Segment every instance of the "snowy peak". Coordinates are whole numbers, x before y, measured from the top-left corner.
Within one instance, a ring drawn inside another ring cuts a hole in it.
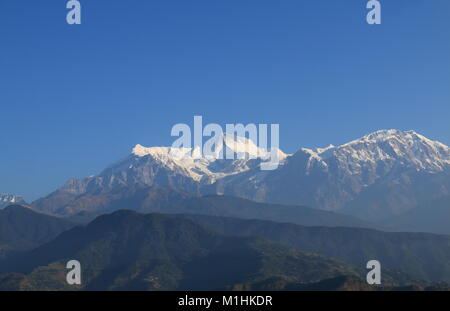
[[[152,154],[154,150],[156,152],[157,147],[152,148],[148,148],[143,146],[139,144],[137,144],[132,150],[132,154],[136,155],[141,157]]]
[[[307,173],[316,166],[327,171],[330,163],[334,162],[342,169],[353,175],[361,173],[365,170],[377,171],[377,166],[382,165],[385,170],[397,166],[432,172],[439,172],[450,167],[450,148],[439,142],[431,140],[413,131],[403,131],[391,129],[377,131],[358,139],[339,146],[330,145],[324,148],[309,149],[303,148],[302,152],[308,154]],[[206,176],[212,181],[226,176],[240,173],[252,169],[250,159],[259,159],[263,161],[269,157],[269,151],[257,146],[251,139],[228,134],[224,134],[216,137],[216,144],[210,154],[204,155],[199,146],[195,149],[189,148],[153,147],[148,148],[138,144],[133,148],[132,155],[140,158],[148,156],[170,170],[175,170],[186,176],[198,181]],[[277,149],[282,166],[290,156]],[[224,165],[222,159],[227,158],[231,153],[233,160],[224,162],[235,163],[230,165]]]
[[[11,203],[19,203],[24,201],[22,197],[21,196],[17,196],[9,194],[0,194],[0,202]]]
[[[385,141],[390,139],[394,139],[400,136],[404,136],[407,134],[415,134],[415,132],[413,131],[409,131],[403,132],[399,130],[393,129],[389,129],[391,130],[379,130],[369,134],[357,140],[353,141],[354,142],[360,141],[375,142],[380,142]]]
[[[340,146],[314,150],[303,150],[309,153],[316,159],[324,161],[331,156],[339,163],[341,167],[346,167],[353,173],[361,172],[361,168],[368,165],[373,166],[380,162],[391,164],[389,166],[400,165],[418,170],[425,170],[431,172],[439,172],[449,167],[450,163],[450,148],[439,142],[431,140],[413,131],[387,130],[380,130]]]
[[[169,157],[179,158],[179,159],[192,157],[190,155],[192,149],[186,148],[182,148],[160,147],[145,147],[139,144],[138,144],[132,149],[132,154],[139,157],[144,157],[149,155],[160,158]]]
[[[210,184],[218,180],[228,176],[235,175],[254,169],[260,171],[262,165],[272,159],[277,158],[281,166],[288,156],[279,149],[275,149],[275,154],[260,147],[251,139],[230,134],[222,134],[209,139],[204,139],[203,145],[192,148],[156,147],[145,147],[139,144],[133,148],[131,156],[106,170],[107,174],[114,174],[115,181],[124,179],[124,176],[138,175],[138,182],[144,181],[147,184],[152,183],[151,178],[146,178],[151,174],[158,174],[161,176],[162,169],[166,171],[170,179],[176,178],[172,176],[182,176],[194,181],[204,184]]]
[[[315,158],[320,159],[325,159],[331,155],[336,148],[334,145],[330,144],[328,147],[322,148],[308,149],[310,148],[303,148],[300,150],[310,155]]]
[[[215,160],[222,159],[230,152],[237,158],[239,155],[246,159],[265,159],[269,157],[269,151],[263,148],[258,147],[251,139],[228,134],[223,134],[216,137],[217,146],[211,153],[204,155],[202,150],[198,147],[194,148],[153,147],[148,148],[138,144],[132,149],[132,154],[139,157],[144,157],[150,155],[159,158],[172,158],[178,160],[198,160],[202,159]],[[279,149],[276,150],[276,151],[280,160],[283,160],[288,156]]]
[[[20,196],[13,195],[9,194],[0,194],[0,208],[2,208],[12,204],[23,204],[25,203],[24,199]]]
[[[196,195],[213,194],[223,194],[242,197],[257,201],[268,201],[286,204],[309,205],[335,211],[345,208],[354,208],[347,204],[360,198],[381,207],[386,205],[396,215],[412,206],[417,206],[420,198],[413,197],[423,180],[433,180],[434,184],[426,189],[427,194],[434,189],[437,195],[430,194],[430,198],[442,194],[450,194],[450,181],[444,181],[450,170],[450,149],[446,145],[429,139],[413,131],[381,130],[339,146],[330,145],[324,148],[302,149],[294,155],[287,155],[278,150],[281,159],[279,167],[269,172],[262,170],[261,166],[267,162],[264,158],[266,151],[250,139],[226,135],[217,136],[214,151],[210,157],[197,157],[200,152],[200,148],[145,147],[141,145],[136,145],[129,156],[107,168],[98,175],[80,180],[72,180],[52,195],[47,204],[54,210],[65,207],[66,201],[85,193],[96,193],[103,190],[108,191],[136,185],[171,187]],[[392,189],[393,185],[406,185],[399,197],[390,197],[389,202],[378,202],[378,189]],[[238,154],[257,156],[257,159],[235,157],[229,160],[220,158],[229,150]],[[419,175],[426,179],[414,180]],[[376,188],[369,188],[376,183]],[[407,183],[402,182],[409,178]]]
[[[396,141],[407,144],[419,143],[423,143],[429,145],[433,145],[446,148],[448,149],[448,147],[441,143],[436,141],[433,141],[419,134],[412,130],[408,131],[403,131],[393,129],[389,130],[380,130],[367,135],[359,139],[355,140],[341,146],[352,145],[362,143],[381,143],[389,141]]]

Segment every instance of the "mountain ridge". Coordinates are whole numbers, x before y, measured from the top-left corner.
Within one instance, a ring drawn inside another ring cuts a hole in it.
[[[387,232],[365,228],[328,227],[320,226],[305,226],[289,223],[278,223],[273,221],[199,215],[178,215],[176,216],[187,218],[205,227],[225,235],[250,236],[260,236],[292,247],[338,259],[353,264],[361,266],[373,259],[379,260],[384,268],[402,272],[421,280],[450,282],[450,235],[442,235],[426,233],[404,232]]]
[[[66,231],[52,241],[9,261],[1,263],[0,270],[8,275],[0,275],[0,288],[30,290],[68,290],[73,289],[94,290],[208,290],[221,289],[268,280],[276,276],[283,276],[291,282],[313,282],[342,275],[350,275],[361,276],[363,271],[345,263],[320,255],[304,252],[260,238],[234,237],[224,236],[202,227],[189,220],[158,214],[150,214],[146,215],[127,210],[123,210],[99,217],[86,226],[80,226]],[[67,285],[65,278],[65,262],[73,259],[79,260],[83,270],[83,285],[73,288]]]
[[[241,198],[215,195],[201,196],[195,196],[171,187],[149,187],[145,185],[134,185],[125,187],[120,187],[108,190],[88,192],[75,198],[62,208],[53,212],[60,215],[68,216],[75,221],[86,222],[101,214],[108,213],[125,208],[146,213],[155,212],[168,214],[185,213],[221,216],[227,216],[248,219],[261,219],[295,223],[305,225],[340,226],[379,228],[375,225],[353,217],[332,212],[318,210],[302,206],[291,206],[279,205],[256,202]]]

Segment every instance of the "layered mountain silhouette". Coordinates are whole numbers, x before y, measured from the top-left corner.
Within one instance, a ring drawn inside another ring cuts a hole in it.
[[[206,158],[199,157],[196,149],[136,146],[129,156],[94,176],[71,180],[51,194],[32,203],[31,207],[15,205],[0,209],[0,289],[43,290],[194,290],[198,289],[267,290],[370,290],[365,282],[365,265],[369,260],[378,259],[383,265],[383,286],[371,290],[412,290],[449,289],[444,285],[431,285],[426,282],[450,282],[450,235],[398,232],[402,230],[450,234],[450,148],[412,131],[385,130],[373,133],[343,145],[314,149],[302,148],[293,155],[277,150],[281,162],[277,170],[261,171],[261,164],[267,160],[267,152],[245,138],[222,136],[223,148],[235,152],[239,157],[233,160],[224,160],[219,155],[221,150]],[[80,260],[83,271],[83,285],[78,287],[67,286],[65,262],[73,259]],[[3,196],[3,202],[19,202],[19,197]],[[414,282],[411,288],[403,285]]]
[[[225,137],[225,146],[248,156],[240,159],[226,160],[218,158],[197,158],[192,150],[160,147],[148,148],[137,145],[131,155],[106,169],[98,175],[80,180],[74,179],[50,195],[33,203],[36,208],[49,212],[69,215],[81,212],[70,205],[82,196],[94,193],[111,193],[118,189],[137,185],[171,187],[193,195],[225,195],[244,198],[255,201],[269,203],[306,206],[318,209],[343,213],[377,223],[382,226],[387,224],[399,229],[405,229],[402,218],[408,215],[411,226],[406,226],[410,230],[420,230],[432,232],[450,233],[450,229],[440,227],[438,231],[431,225],[413,226],[420,220],[414,211],[427,206],[427,214],[434,218],[440,212],[432,205],[441,198],[450,195],[450,148],[441,143],[430,140],[413,131],[382,130],[343,145],[312,149],[303,148],[291,156],[279,151],[281,162],[279,168],[273,171],[261,171],[260,164],[265,160],[261,153],[249,139],[235,138],[234,142]]]
[[[249,219],[260,219],[294,223],[309,226],[335,226],[376,228],[376,226],[370,223],[351,216],[300,206],[291,206],[275,204],[260,203],[241,198],[213,195],[200,197],[192,195],[174,188],[164,187],[149,187],[145,185],[134,185],[132,186],[117,186],[112,189],[95,190],[84,193],[71,200],[63,207],[53,212],[57,214],[69,216],[72,221],[85,223],[104,213],[108,213],[125,208],[145,213],[156,212],[170,214],[181,214],[185,213],[218,216],[225,216]],[[41,210],[43,206],[37,205]]]
[[[364,266],[369,260],[376,259],[382,263],[384,268],[400,271],[418,280],[439,281],[450,282],[450,236],[424,233],[392,232],[386,232],[362,228],[328,227],[310,227],[291,224],[257,220],[248,220],[225,217],[220,217],[196,215],[182,215],[181,217],[187,218],[205,227],[225,235],[250,236],[259,236],[297,248],[305,251],[323,254],[327,256],[360,266]]]
[[[446,285],[428,285],[432,282],[450,281],[449,252],[450,237],[430,234],[408,233],[389,233],[360,228],[324,227],[310,227],[267,221],[196,215],[177,215],[145,214],[123,210],[99,217],[86,226],[79,226],[65,231],[51,241],[29,251],[9,255],[6,259],[0,261],[0,290],[165,290],[172,289],[185,290],[208,289],[243,290],[409,290],[446,289]],[[383,288],[368,286],[364,279],[364,268],[367,261],[375,258],[383,262]],[[64,263],[72,259],[80,260],[83,271],[83,286],[68,286],[65,280],[67,270]],[[6,210],[18,213],[26,212],[32,219],[43,215],[23,207],[11,207]],[[15,227],[25,228],[28,223],[26,216],[15,221]],[[398,287],[404,284],[415,284],[414,287]]]
[[[199,290],[251,288],[254,283],[271,283],[275,286],[274,280],[281,278],[290,283],[309,283],[344,275],[361,277],[362,270],[334,259],[312,253],[308,253],[257,237],[234,237],[221,235],[183,218],[156,214],[143,215],[132,211],[119,211],[112,214],[101,216],[85,227],[77,227],[63,233],[51,242],[6,262],[0,263],[0,271],[5,273],[0,278],[0,290],[61,290],[72,289],[95,290]],[[70,287],[66,282],[66,262],[73,259],[78,260],[82,268],[82,285],[78,287]]]

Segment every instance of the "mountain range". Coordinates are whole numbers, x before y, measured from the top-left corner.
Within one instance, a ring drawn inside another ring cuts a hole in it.
[[[382,130],[342,145],[314,149],[302,148],[292,155],[277,150],[280,166],[274,171],[261,171],[261,166],[267,159],[267,152],[246,138],[222,135],[224,149],[207,158],[199,157],[197,149],[135,146],[129,156],[103,170],[100,174],[80,179],[72,179],[51,194],[28,205],[19,196],[1,195],[0,218],[0,290],[230,290],[449,290],[448,285],[435,282],[450,282],[450,149],[413,131]],[[71,287],[65,281],[65,263],[72,259],[80,260],[83,268],[83,286]],[[366,263],[373,258],[382,262],[383,287],[368,286],[365,281]],[[221,159],[221,151],[236,153],[237,159]]]
[[[100,216],[86,225],[74,225],[65,219],[46,215],[24,206],[10,206],[0,214],[1,224],[14,219],[12,227],[21,229],[18,233],[0,236],[3,244],[17,246],[17,236],[21,236],[22,248],[6,255],[0,262],[0,290],[138,290],[189,289],[280,290],[285,289],[308,290],[375,290],[364,282],[364,268],[367,261],[376,258],[383,263],[383,289],[393,289],[415,283],[415,290],[428,288],[447,289],[437,282],[450,282],[450,236],[416,233],[391,233],[361,228],[300,226],[292,224],[267,221],[190,214],[182,215],[142,214],[128,210],[124,210]],[[83,287],[70,287],[65,282],[65,262],[73,259],[82,262],[84,283]],[[218,271],[217,266],[223,267],[225,271]],[[22,234],[23,231],[37,234]]]
[[[224,146],[237,153],[247,153],[242,159],[227,160],[216,158],[200,158],[193,156],[192,150],[163,147],[146,148],[138,144],[129,156],[103,170],[100,174],[82,179],[71,179],[65,185],[48,196],[34,202],[32,206],[44,211],[64,215],[73,215],[86,209],[78,207],[80,200],[94,194],[97,200],[99,194],[116,193],[122,189],[136,185],[170,187],[194,196],[215,195],[227,195],[265,203],[303,206],[350,215],[381,226],[401,230],[417,230],[450,234],[450,226],[434,227],[432,223],[423,222],[415,227],[422,219],[416,211],[423,210],[432,218],[443,213],[438,206],[442,200],[450,195],[450,148],[439,142],[431,140],[413,131],[381,130],[339,146],[312,149],[302,148],[292,155],[278,151],[281,162],[277,170],[263,172],[259,166],[265,160],[257,155],[263,154],[250,139],[224,137]]]

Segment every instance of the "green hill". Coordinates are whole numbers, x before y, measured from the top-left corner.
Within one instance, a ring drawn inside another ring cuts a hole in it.
[[[275,278],[282,278],[294,283],[308,283],[343,275],[361,275],[362,271],[342,262],[319,255],[304,252],[260,238],[234,237],[227,237],[206,229],[190,220],[156,214],[145,215],[130,211],[120,211],[100,217],[85,227],[77,227],[63,233],[51,242],[12,260],[1,263],[0,268],[4,274],[0,278],[0,289],[18,290],[63,290],[72,289],[95,290],[208,290],[233,288],[242,284],[252,284]],[[66,262],[73,259],[79,260],[82,266],[82,279],[83,283],[81,287],[69,287],[65,282]]]

